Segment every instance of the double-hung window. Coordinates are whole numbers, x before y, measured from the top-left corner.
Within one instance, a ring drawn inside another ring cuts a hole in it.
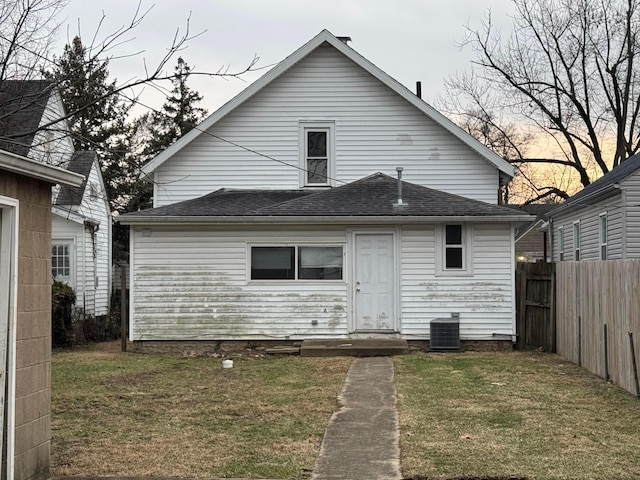
[[[71,243],[54,243],[52,246],[52,269],[51,271],[53,279],[65,282],[69,282],[71,278]]]
[[[470,242],[471,238],[470,233],[470,226],[463,224],[447,224],[439,227],[439,239],[440,247],[438,257],[438,273],[446,275],[449,274],[471,274],[471,247]]]
[[[580,258],[581,240],[581,235],[580,222],[578,221],[573,223],[573,229],[574,252],[574,260],[579,262]]]
[[[343,280],[343,246],[250,246],[250,253],[251,258],[250,275],[251,280]]]
[[[565,247],[564,232],[564,228],[559,226],[558,231],[558,245],[559,257],[559,261],[564,261],[565,259]]]
[[[464,267],[464,256],[463,233],[463,226],[460,224],[451,224],[445,226],[445,269],[449,270],[450,269],[462,270]]]
[[[607,213],[605,212],[599,215],[599,243],[600,247],[599,251],[600,255],[600,260],[606,260],[608,255],[607,247],[608,245],[608,222]]]
[[[317,186],[322,187],[331,186],[334,175],[334,145],[333,122],[303,122],[300,124],[301,136],[300,142],[301,148],[301,185],[309,187]]]

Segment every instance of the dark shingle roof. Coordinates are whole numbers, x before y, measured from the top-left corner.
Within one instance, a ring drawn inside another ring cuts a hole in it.
[[[528,213],[535,216],[540,219],[547,220],[547,213],[557,207],[559,205],[556,203],[550,203],[548,204],[508,204],[507,206],[515,209],[522,212]]]
[[[27,81],[11,80],[0,81],[0,149],[24,156],[28,155],[36,131],[41,121],[46,106],[52,91],[56,87],[53,82],[45,80],[31,80]]]
[[[640,167],[640,153],[628,158],[606,174],[583,189],[562,203],[558,208],[553,210],[552,213],[559,212],[578,204],[587,197],[598,194],[613,187],[617,183],[619,183],[630,175],[637,171]]]
[[[62,186],[55,201],[55,205],[80,205],[86,188],[88,178],[93,164],[96,160],[96,152],[88,151],[80,151],[74,153],[71,158],[67,170],[83,175],[85,178],[81,186],[77,187]]]
[[[202,197],[174,204],[124,215],[120,218],[171,217],[241,216],[300,217],[310,217],[353,216],[361,217],[400,216],[426,216],[430,217],[467,216],[478,216],[502,218],[523,216],[511,208],[486,203],[405,182],[402,185],[403,206],[393,206],[397,201],[397,180],[382,173],[378,173],[334,189],[318,191],[288,190],[230,190],[222,189]]]

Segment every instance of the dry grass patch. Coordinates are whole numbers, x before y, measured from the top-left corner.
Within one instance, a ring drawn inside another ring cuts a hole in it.
[[[234,369],[222,369],[219,358],[179,358],[155,355],[139,355],[105,351],[54,352],[52,374],[52,474],[56,475],[268,478],[301,478],[313,468],[326,425],[335,408],[350,362],[347,358],[309,359],[296,357],[266,358],[234,358]]]
[[[407,478],[452,478],[465,476],[483,478],[525,477],[540,480],[565,479],[640,479],[640,404],[638,400],[617,387],[605,384],[601,379],[554,355],[522,352],[502,353],[426,354],[396,358],[395,365],[401,433],[401,451],[403,472]]]

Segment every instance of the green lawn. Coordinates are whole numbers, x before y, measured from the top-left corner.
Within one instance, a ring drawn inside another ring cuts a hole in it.
[[[114,352],[54,352],[52,371],[52,475],[272,478],[302,478],[313,468],[326,425],[337,404],[337,399],[351,359],[309,360],[293,356],[277,358],[235,358],[233,369],[223,369],[221,358],[176,358],[153,355],[139,355]]]
[[[601,379],[554,355],[522,352],[504,353],[423,354],[396,358],[395,363],[401,433],[402,466],[405,477],[422,475],[437,478],[450,478],[463,475],[495,477],[513,475],[540,480],[563,479],[640,479],[640,401],[617,387],[605,384]]]
[[[310,476],[327,422],[338,406],[337,399],[350,364],[351,358],[311,359],[292,356],[272,357],[250,354],[234,360],[234,369],[222,369],[222,358],[179,358],[166,356],[126,354],[115,351],[54,352],[52,372],[52,453],[53,475],[120,476],[151,476],[294,479]],[[567,479],[640,479],[640,400],[554,355],[518,352],[507,353],[418,354],[394,357],[401,433],[402,470],[406,478],[490,478],[525,477],[538,480]]]

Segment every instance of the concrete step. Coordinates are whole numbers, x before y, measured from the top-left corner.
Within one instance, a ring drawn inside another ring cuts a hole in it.
[[[307,357],[321,357],[344,356],[369,357],[376,356],[402,355],[409,353],[409,348],[406,340],[397,339],[375,338],[369,338],[365,339],[316,339],[304,340],[300,349],[300,356]]]

